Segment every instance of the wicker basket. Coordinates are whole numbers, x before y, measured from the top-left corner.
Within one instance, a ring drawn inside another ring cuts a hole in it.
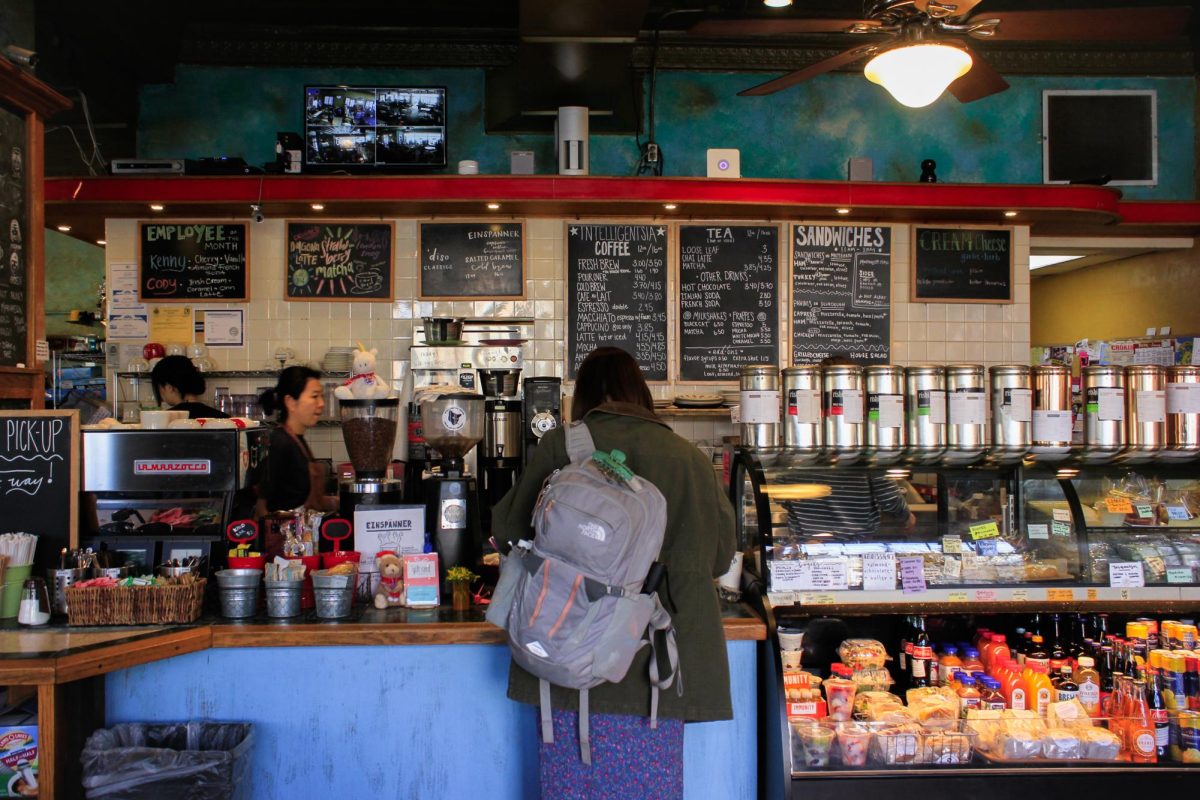
[[[202,609],[206,580],[202,579],[190,584],[165,586],[103,587],[67,588],[68,624],[80,626],[185,623],[198,619]]]

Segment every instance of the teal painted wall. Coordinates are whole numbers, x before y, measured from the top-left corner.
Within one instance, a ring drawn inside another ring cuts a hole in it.
[[[48,228],[45,233],[45,302],[47,335],[73,335],[78,336],[103,335],[103,327],[96,325],[91,326],[66,322],[66,313],[74,308],[99,314],[97,290],[105,275],[105,254],[103,248],[84,242]]]
[[[658,74],[655,139],[663,146],[665,176],[704,175],[706,148],[729,147],[741,150],[742,173],[745,177],[842,180],[850,156],[872,157],[876,181],[916,181],[921,159],[934,158],[943,183],[1041,183],[1041,106],[1043,89],[1153,89],[1158,92],[1159,186],[1122,188],[1128,198],[1187,201],[1195,198],[1196,83],[1190,78],[1108,78],[1010,77],[1010,90],[964,106],[947,95],[925,109],[907,109],[857,73],[828,74],[766,98],[737,97],[736,92],[765,79],[763,74],[666,72]],[[551,172],[554,140],[548,135],[486,135],[483,130],[484,72],[473,69],[440,69],[423,71],[221,68],[180,65],[174,83],[145,86],[140,94],[139,157],[240,155],[253,165],[274,160],[275,133],[282,130],[301,131],[302,88],[306,83],[349,82],[447,86],[448,92],[451,169],[459,159],[477,159],[483,173],[507,173],[509,150],[534,150],[538,173]],[[590,139],[592,174],[632,175],[639,153],[633,136],[595,136]]]

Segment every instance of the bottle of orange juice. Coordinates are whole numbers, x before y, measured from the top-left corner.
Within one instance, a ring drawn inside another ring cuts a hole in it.
[[[954,673],[962,670],[962,660],[957,656],[958,648],[954,645],[950,644],[946,644],[943,648],[942,652],[938,660],[938,667],[939,683],[943,685],[948,685],[953,682]]]
[[[1010,660],[1008,664],[1008,675],[1005,685],[1006,690],[1005,694],[1009,709],[1024,710],[1030,708],[1028,697],[1028,691],[1023,672],[1018,664]]]
[[[993,634],[990,649],[981,654],[983,658],[985,665],[988,666],[1003,658],[1008,658],[1011,654],[1010,649],[1007,644],[1007,637],[1003,634]]]
[[[1038,712],[1040,717],[1045,717],[1050,703],[1054,701],[1055,691],[1048,673],[1048,666],[1037,662],[1030,663],[1027,659],[1027,670],[1025,675],[1027,707]]]

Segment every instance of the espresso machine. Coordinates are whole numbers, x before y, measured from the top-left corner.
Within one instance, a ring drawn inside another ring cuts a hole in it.
[[[515,484],[523,466],[522,405],[518,396],[520,369],[479,369],[480,384],[485,400],[485,414],[484,439],[477,453],[480,515],[485,538],[491,533],[490,510]]]
[[[404,483],[402,479],[389,477],[387,472],[396,438],[400,403],[399,398],[379,398],[375,399],[338,399],[342,436],[354,473],[353,478],[339,481],[339,516],[353,522],[355,508],[362,506],[401,504],[404,498]],[[329,544],[322,537],[322,545]]]
[[[417,393],[430,468],[424,475],[422,491],[426,508],[426,526],[431,542],[438,553],[443,576],[450,567],[461,565],[474,569],[479,558],[481,539],[478,494],[475,476],[467,471],[464,458],[484,437],[485,397],[476,393],[425,391]]]
[[[526,463],[543,435],[561,425],[561,379],[556,377],[530,377],[523,381],[523,439],[524,459]]]

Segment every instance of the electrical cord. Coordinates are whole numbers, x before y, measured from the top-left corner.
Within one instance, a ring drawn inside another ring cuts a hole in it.
[[[640,140],[640,136],[635,137],[640,153],[635,175],[642,176],[647,175],[662,176],[665,158],[662,149],[654,140],[655,120],[655,103],[657,64],[660,34],[664,20],[673,15],[687,13],[704,13],[704,9],[691,8],[687,9],[672,9],[659,16],[655,23],[652,42],[648,106],[648,141],[643,145]]]
[[[91,175],[97,175],[97,165],[102,173],[107,169],[108,163],[101,152],[90,114],[90,110],[87,98],[84,92],[76,87],[69,87],[61,91],[78,93],[86,127],[92,146],[92,151],[90,157],[85,151],[73,128],[67,125],[60,125],[47,128],[46,133],[59,130],[68,130],[79,152],[81,159]]]

